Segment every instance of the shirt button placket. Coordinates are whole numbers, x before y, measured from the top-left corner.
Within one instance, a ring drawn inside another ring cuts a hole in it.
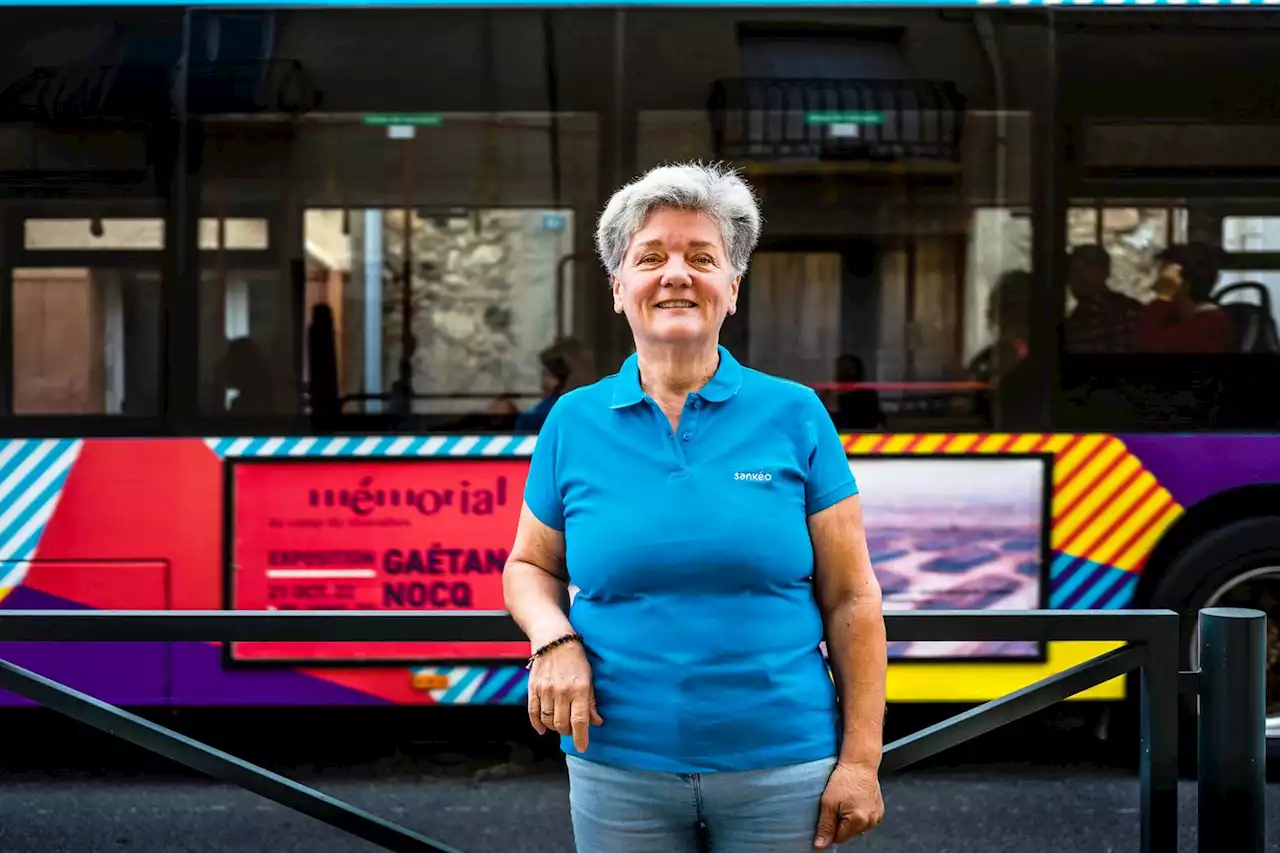
[[[697,429],[699,413],[702,403],[701,398],[693,395],[682,417],[680,440],[687,445],[691,442]],[[688,464],[688,449],[685,449],[685,456],[686,464]]]

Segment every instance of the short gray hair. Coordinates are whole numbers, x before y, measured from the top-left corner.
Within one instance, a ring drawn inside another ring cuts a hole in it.
[[[751,254],[759,239],[762,219],[752,188],[733,170],[720,164],[683,163],[656,167],[615,192],[599,218],[596,231],[596,248],[602,263],[611,274],[620,269],[629,241],[643,226],[649,215],[657,209],[672,208],[697,211],[706,215],[719,226],[730,265],[738,276],[744,274]]]

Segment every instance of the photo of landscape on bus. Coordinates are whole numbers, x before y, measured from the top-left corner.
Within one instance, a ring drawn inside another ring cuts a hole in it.
[[[1006,457],[978,459],[959,457],[874,458],[853,457],[849,464],[859,484],[872,562],[881,585],[885,610],[1021,610],[1041,607],[1046,462],[1039,458]],[[892,642],[888,654],[895,658],[1037,658],[1043,653],[1039,644],[1022,642]]]

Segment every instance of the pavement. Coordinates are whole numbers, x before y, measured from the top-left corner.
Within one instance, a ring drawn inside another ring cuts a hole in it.
[[[535,743],[513,726],[509,714],[500,724],[420,717],[403,727],[337,720],[282,731],[280,722],[264,725],[253,716],[220,722],[221,733],[196,726],[174,725],[312,786],[469,853],[573,853],[563,763],[548,742]],[[32,736],[6,740],[0,760],[0,852],[9,853],[370,853],[379,849],[255,795],[179,769],[98,735],[29,717],[17,723]],[[958,756],[884,779],[886,819],[879,829],[841,850],[886,853],[1126,853],[1138,850],[1139,782],[1128,761],[1112,761],[1086,728],[1049,721],[963,748]],[[1195,852],[1195,786],[1190,780],[1180,786],[1180,853]],[[1280,783],[1267,790],[1268,850],[1280,850]],[[14,719],[8,718],[2,730],[12,735]]]

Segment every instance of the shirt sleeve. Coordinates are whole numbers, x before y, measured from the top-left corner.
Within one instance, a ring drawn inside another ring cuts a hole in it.
[[[808,461],[809,467],[805,493],[806,514],[812,515],[860,492],[856,480],[850,468],[845,450],[830,416],[815,393],[809,391],[805,398],[805,412],[811,449]]]
[[[558,399],[548,413],[538,434],[525,485],[524,500],[530,510],[541,522],[558,531],[564,531],[564,511],[563,498],[559,482],[559,461],[563,420],[561,416],[563,407]]]

